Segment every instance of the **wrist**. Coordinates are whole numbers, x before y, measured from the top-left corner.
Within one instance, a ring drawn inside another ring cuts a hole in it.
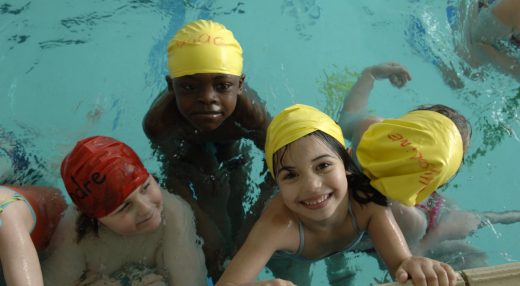
[[[372,67],[371,67],[364,69],[361,75],[361,77],[363,77],[365,79],[372,81],[372,82],[376,80],[376,78],[373,74]]]

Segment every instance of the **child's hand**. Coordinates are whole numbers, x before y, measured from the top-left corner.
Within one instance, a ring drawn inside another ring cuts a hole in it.
[[[411,77],[407,70],[401,65],[397,63],[393,62],[389,62],[374,66],[368,68],[367,71],[376,79],[387,79],[395,86],[399,88],[405,85],[407,81],[411,80]]]
[[[275,279],[271,280],[266,280],[253,282],[240,285],[241,286],[294,286],[296,285],[291,282],[286,280],[280,279]]]
[[[395,274],[396,280],[401,283],[405,283],[408,279],[412,279],[414,285],[427,286],[425,285],[454,286],[458,276],[454,270],[449,265],[438,261],[423,257],[410,257],[402,262]]]

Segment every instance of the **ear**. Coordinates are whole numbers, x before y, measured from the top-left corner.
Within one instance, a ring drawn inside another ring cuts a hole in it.
[[[173,93],[173,82],[172,78],[168,75],[165,78],[165,79],[167,83],[167,87],[169,92]]]
[[[244,92],[244,88],[245,76],[243,73],[240,77],[239,82],[239,94],[243,94]]]

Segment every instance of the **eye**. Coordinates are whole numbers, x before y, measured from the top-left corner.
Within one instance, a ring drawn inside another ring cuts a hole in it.
[[[279,174],[279,178],[282,180],[289,180],[293,179],[297,177],[297,174],[295,172],[287,171],[283,171]]]
[[[143,186],[141,190],[142,195],[143,194],[147,193],[148,190],[151,184],[148,180]]]
[[[233,86],[233,84],[229,82],[223,82],[221,83],[217,83],[216,86],[216,90],[222,92],[229,91]]]
[[[183,79],[178,79],[180,80],[175,80],[173,84],[174,89],[177,93],[182,94],[186,93],[190,93],[194,92],[197,88],[197,87],[196,83],[191,80]]]
[[[318,171],[322,171],[327,169],[332,166],[332,164],[328,162],[322,162],[318,164],[316,168]]]
[[[122,213],[129,209],[130,209],[131,205],[131,203],[127,202],[125,202],[122,207],[121,206],[117,212],[118,213]]]
[[[188,91],[187,92],[195,90],[195,86],[193,84],[187,83],[183,83],[179,84],[180,88],[184,91]]]

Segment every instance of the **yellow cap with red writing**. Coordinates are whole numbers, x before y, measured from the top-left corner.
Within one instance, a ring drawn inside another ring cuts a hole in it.
[[[463,156],[463,147],[462,138],[455,124],[447,117],[437,112],[425,110],[411,111],[398,119],[387,119],[371,125],[363,135],[357,148],[356,157],[364,173],[370,178],[372,186],[388,198],[409,206],[419,203],[455,175],[460,166]]]
[[[286,108],[281,112],[275,116],[269,125],[267,131],[265,147],[265,157],[268,168],[273,178],[276,178],[273,168],[273,155],[279,150],[285,146],[311,133],[319,130],[327,134],[332,137],[345,147],[344,139],[341,128],[335,121],[326,114],[311,106],[300,104],[296,104]]]
[[[221,24],[213,21],[205,20],[197,20],[189,23],[182,27],[171,40],[168,46],[168,66],[170,74],[172,78],[201,73],[217,73],[241,76],[243,65],[242,48],[231,31]]]

